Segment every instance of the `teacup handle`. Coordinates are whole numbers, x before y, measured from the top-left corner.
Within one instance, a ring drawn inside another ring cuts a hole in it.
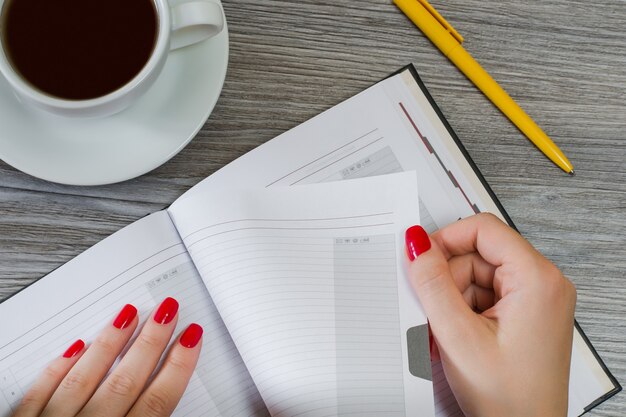
[[[214,36],[222,31],[224,24],[223,12],[221,6],[210,1],[197,0],[180,4],[171,8],[171,15],[172,29],[170,44],[170,50],[174,50],[194,44]]]

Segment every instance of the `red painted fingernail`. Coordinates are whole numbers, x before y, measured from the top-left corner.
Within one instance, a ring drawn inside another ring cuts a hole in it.
[[[423,253],[428,251],[431,247],[430,239],[428,235],[424,229],[420,225],[416,225],[407,229],[405,235],[406,247],[408,256],[411,261],[415,260],[419,255]]]
[[[71,358],[75,356],[85,347],[85,342],[80,339],[75,342],[67,349],[63,355],[64,358]]]
[[[153,318],[156,323],[161,324],[167,324],[171,322],[175,316],[178,310],[179,305],[177,301],[173,298],[167,297],[161,304],[155,313]]]
[[[126,304],[113,322],[113,326],[119,329],[123,329],[127,327],[133,321],[137,314],[137,310],[132,304]]]
[[[202,336],[203,332],[203,328],[199,325],[195,323],[191,323],[187,328],[181,336],[178,342],[183,346],[187,348],[192,348],[196,346],[200,340]]]

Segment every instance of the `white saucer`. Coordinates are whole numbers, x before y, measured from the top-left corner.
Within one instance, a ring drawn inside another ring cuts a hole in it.
[[[148,92],[123,112],[106,118],[94,119],[64,118],[25,107],[17,100],[5,79],[0,74],[0,159],[22,171],[39,178],[59,183],[75,185],[98,185],[119,182],[139,176],[159,166],[177,154],[196,134],[205,123],[216,103],[224,82],[228,60],[228,33],[226,23],[223,31],[214,38],[170,53],[162,73]]]

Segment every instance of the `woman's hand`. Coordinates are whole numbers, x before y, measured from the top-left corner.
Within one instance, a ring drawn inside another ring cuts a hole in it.
[[[198,324],[191,324],[172,346],[161,368],[152,380],[148,382],[172,336],[177,322],[178,302],[172,298],[166,298],[146,322],[138,336],[113,371],[107,376],[109,370],[128,342],[138,325],[137,309],[131,305],[126,305],[117,316],[100,334],[87,349],[80,339],[72,345],[62,356],[53,361],[25,395],[13,417],[100,416],[104,417],[129,416],[168,416],[173,412],[184,392],[198,360],[201,347],[202,329]]]
[[[430,239],[421,227],[415,226],[406,231],[407,252],[411,260],[410,273],[411,281],[427,315],[447,380],[461,408],[467,416],[560,416],[567,415],[568,387],[576,294],[574,287],[551,262],[545,258],[517,233],[492,215],[482,214],[455,223],[434,233]]]

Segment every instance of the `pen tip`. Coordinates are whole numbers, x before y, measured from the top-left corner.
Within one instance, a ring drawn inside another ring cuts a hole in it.
[[[573,169],[569,171],[569,175],[574,176],[575,174],[574,170]]]

